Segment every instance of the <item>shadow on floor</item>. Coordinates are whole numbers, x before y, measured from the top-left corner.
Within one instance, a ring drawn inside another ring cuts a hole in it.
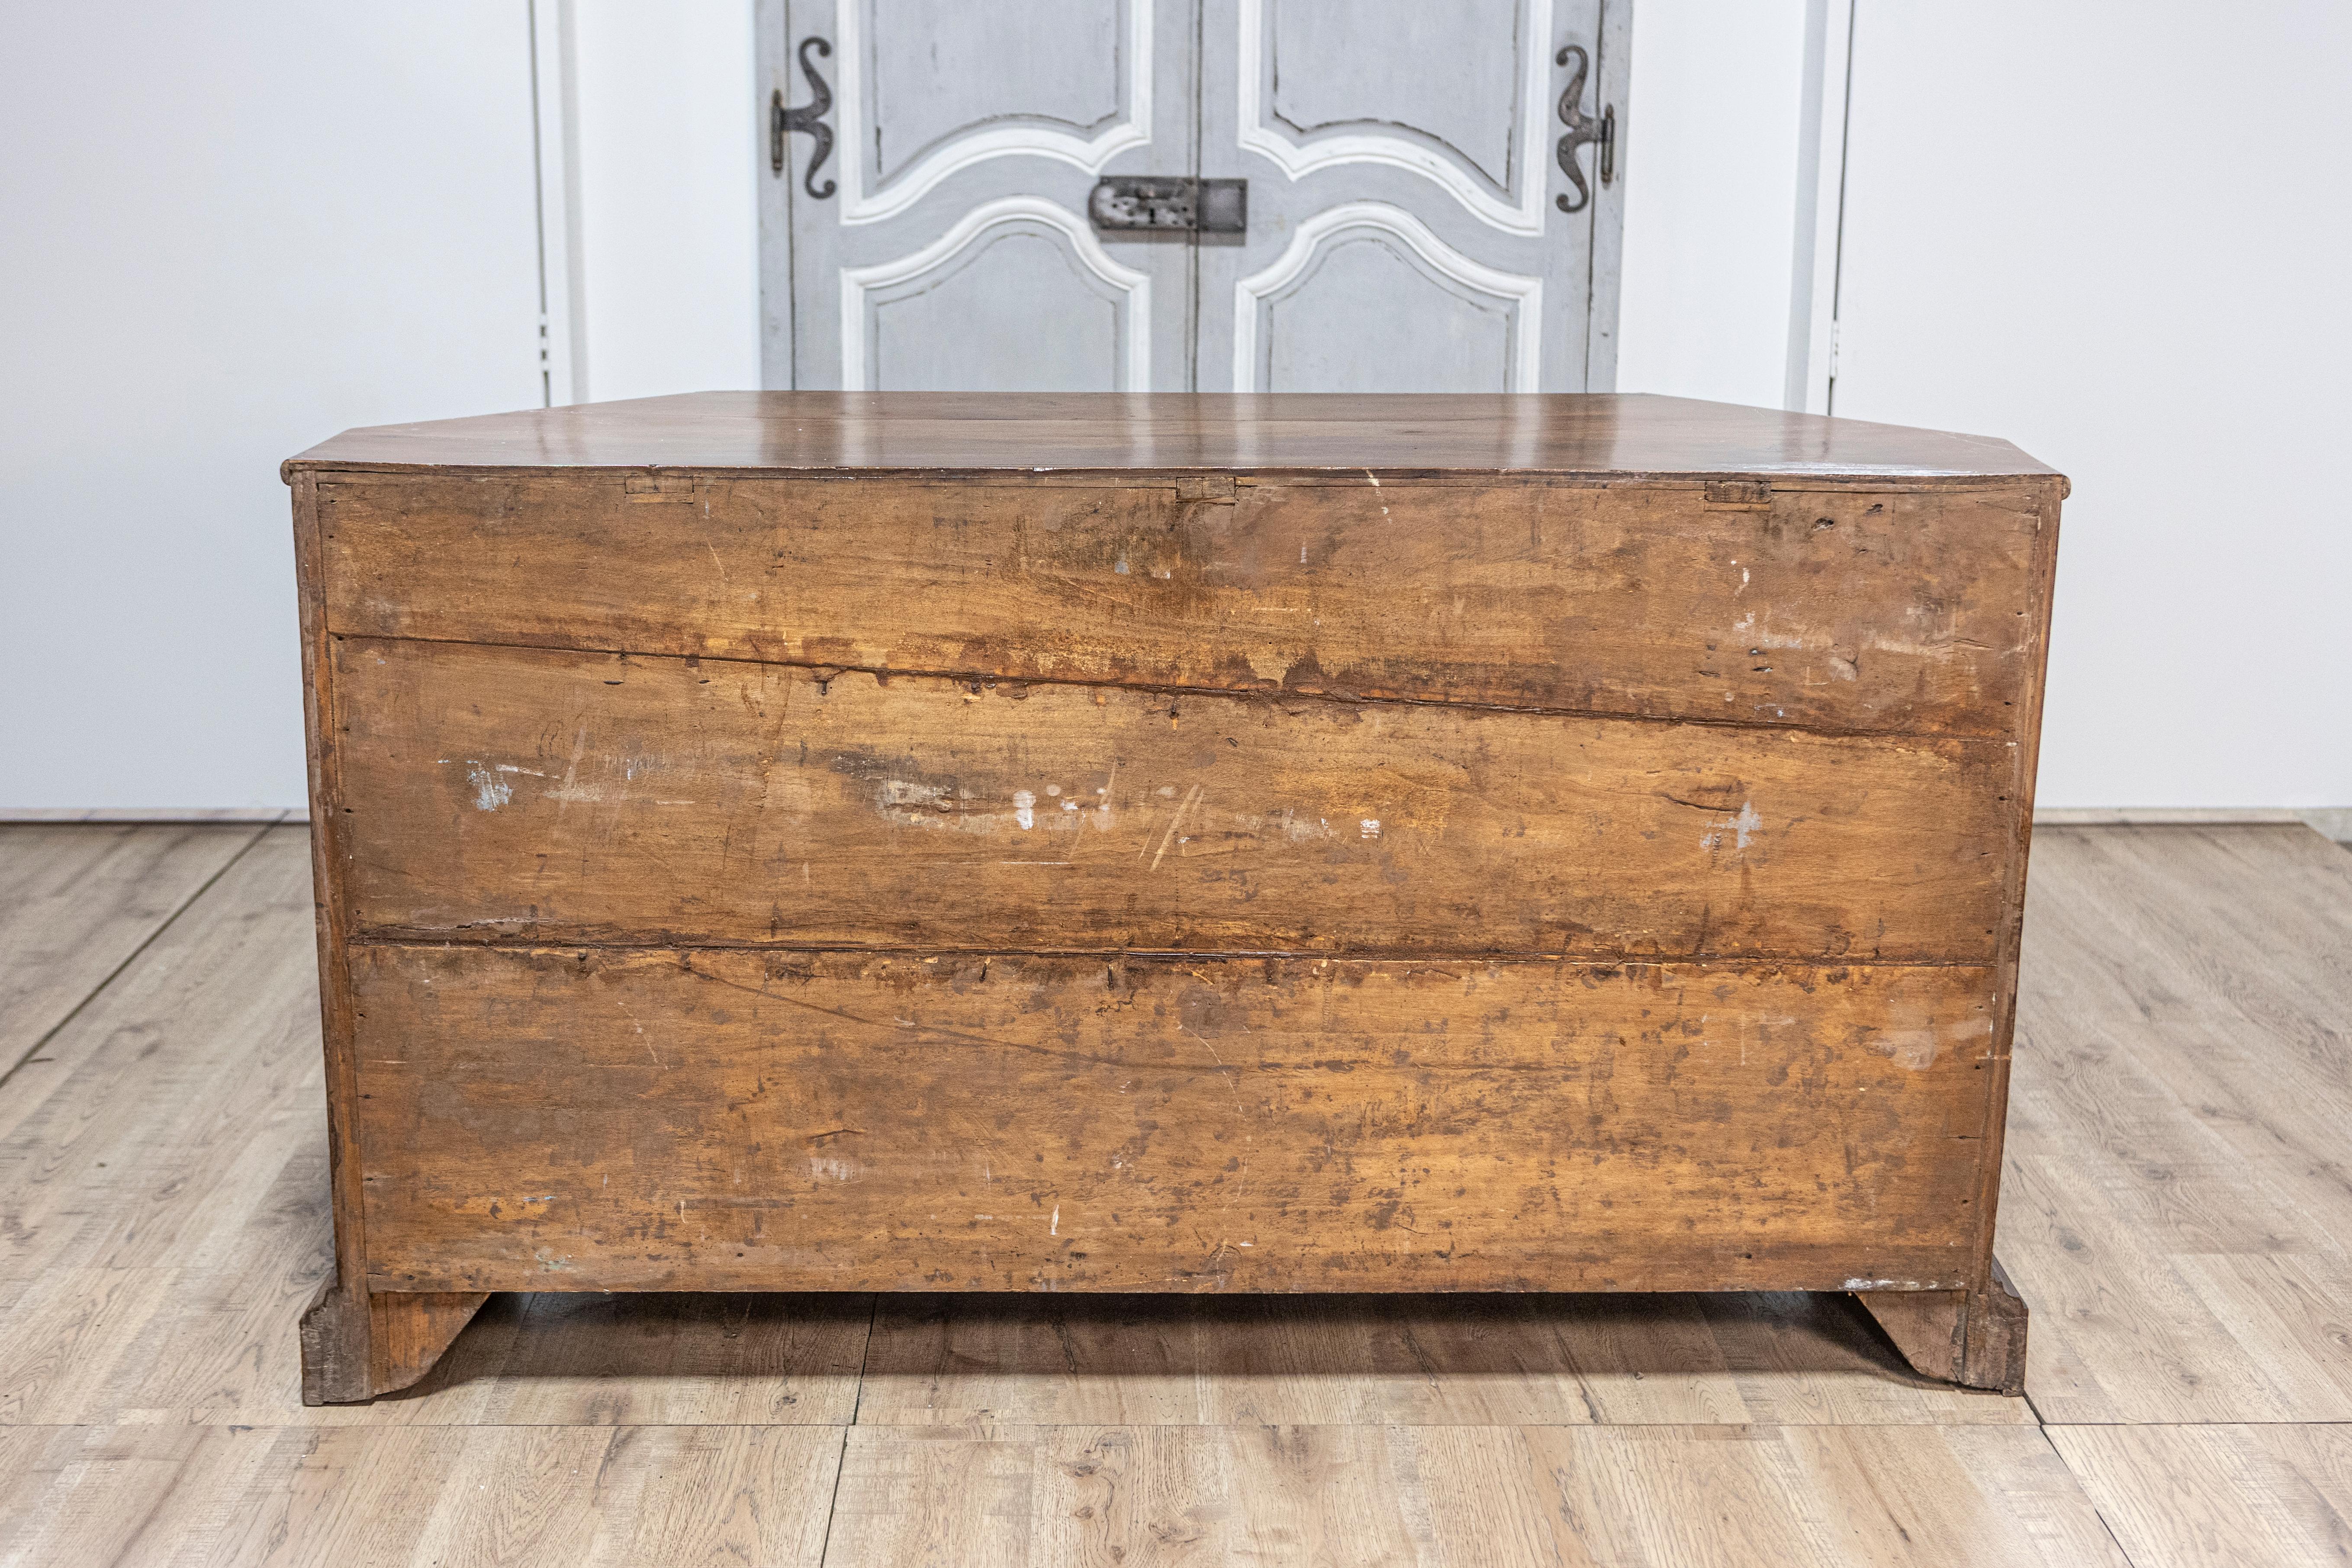
[[[1718,1420],[1740,1404],[1739,1384],[1766,1381],[1780,1404],[1822,1383],[1861,1384],[1972,1397],[1915,1373],[1853,1298],[1840,1293],[1263,1296],[924,1294],[539,1294],[495,1296],[425,1383],[403,1397],[425,1397],[479,1379],[656,1380],[686,1378],[856,1379],[861,1420],[902,1408],[1015,1419],[1132,1419],[1137,1400],[1172,1417],[1225,1418],[1263,1406],[1265,1389],[1288,1387],[1281,1405],[1345,1406],[1352,1418],[1404,1405],[1452,1408],[1473,1388],[1536,1414],[1564,1399],[1566,1417],[1599,1421],[1637,1384],[1655,1384],[1641,1406],[1685,1387]]]

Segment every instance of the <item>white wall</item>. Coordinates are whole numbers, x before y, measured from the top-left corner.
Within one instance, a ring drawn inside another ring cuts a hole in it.
[[[1619,337],[1618,389],[1780,406],[1786,384],[1792,278],[1798,249],[1801,183],[1811,174],[1800,162],[1808,0],[1635,0],[1623,159],[1626,211]]]
[[[1964,6],[1857,0],[1841,247],[1822,246],[1838,278],[1837,415],[2003,436],[2070,475],[2038,801],[2043,807],[2339,807],[2352,802],[2352,715],[2335,626],[2352,587],[2352,506],[2331,469],[2352,439],[2352,10],[2336,0],[2272,0],[2216,14],[2181,0],[1984,0]],[[1804,0],[1637,0],[1630,94],[1621,388],[1782,405],[1804,250],[1793,201],[1804,181]],[[1818,183],[1833,219],[1839,174],[1834,133]],[[1843,79],[1834,57],[1826,80],[1832,134]]]
[[[2352,804],[2352,709],[2341,628],[2352,600],[2352,496],[2339,478],[2352,426],[2352,8],[2336,0],[2265,0],[2217,11],[2182,0],[1977,0],[1963,7],[1862,0],[1856,17],[1835,413],[2004,436],[2073,478],[2064,514],[2040,793],[2043,806],[2322,806]]]
[[[541,404],[530,0],[408,0],[337,7],[261,0],[194,6],[147,2],[128,6],[9,5],[0,16],[0,809],[299,806],[305,797],[295,601],[283,458],[350,426],[481,414]],[[605,399],[759,383],[753,195],[758,144],[749,0],[656,6],[622,0],[542,4],[541,23],[570,31],[577,136],[549,153],[576,159],[571,211],[555,188],[556,251],[573,245],[577,336],[585,395]]]
[[[10,4],[0,14],[0,807],[207,807],[293,805],[304,798],[298,638],[284,458],[346,426],[533,405],[540,402],[527,14],[520,0],[374,0],[363,6],[246,0],[235,5],[140,2],[102,5]]]
[[[761,108],[754,79],[751,0],[698,0],[694,5],[647,5],[642,0],[568,0],[578,116],[572,145],[579,200],[572,231],[579,247],[580,340],[587,396],[604,400],[761,384],[755,183],[765,176]]]

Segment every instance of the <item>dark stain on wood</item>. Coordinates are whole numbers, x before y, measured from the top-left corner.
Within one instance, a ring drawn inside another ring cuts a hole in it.
[[[1990,1254],[2060,479],[2004,443],[1657,398],[1235,399],[719,395],[352,433],[294,461],[338,1275],[304,1325],[305,1398],[362,1399],[421,1374],[488,1289],[1852,1289],[1923,1370],[1985,1387],[2014,1385],[2024,1321]]]

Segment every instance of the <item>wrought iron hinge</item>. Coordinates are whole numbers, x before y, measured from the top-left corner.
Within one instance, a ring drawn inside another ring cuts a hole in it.
[[[1565,193],[1555,195],[1556,205],[1565,213],[1580,213],[1590,203],[1592,190],[1574,156],[1577,148],[1589,142],[1597,145],[1596,170],[1601,185],[1612,184],[1615,165],[1616,118],[1613,105],[1606,105],[1598,118],[1584,114],[1579,106],[1590,68],[1590,55],[1580,45],[1563,46],[1556,57],[1556,65],[1566,67],[1574,58],[1574,71],[1559,100],[1557,115],[1568,130],[1557,142],[1557,162],[1578,193],[1573,204]]]
[[[781,176],[786,169],[786,139],[789,132],[807,132],[814,139],[812,153],[803,184],[810,197],[820,200],[831,197],[838,187],[829,177],[820,188],[815,182],[816,173],[831,153],[835,133],[822,120],[833,105],[831,92],[808,56],[812,47],[822,57],[833,52],[828,40],[813,36],[803,39],[797,52],[798,60],[814,95],[811,102],[794,110],[786,107],[781,88],[772,94],[770,123],[772,170]]]

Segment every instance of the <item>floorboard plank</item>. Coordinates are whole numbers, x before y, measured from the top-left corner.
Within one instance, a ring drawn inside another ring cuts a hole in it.
[[[1842,1296],[1738,1294],[1717,1296],[1207,1297],[966,1296],[882,1298],[867,1357],[858,1420],[881,1425],[1488,1425],[1690,1422],[2020,1424],[2032,1420],[2023,1401],[1934,1383],[1911,1373],[1856,1306]]]
[[[145,825],[0,825],[0,1076],[7,1073],[263,830],[251,825],[184,824]]]
[[[2000,1253],[2032,1310],[2028,1387],[2044,1420],[2078,1423],[2352,1421],[2352,1331],[2341,1306],[2352,1294],[2352,855],[2301,826],[2063,828],[2035,837],[2000,1223]]]
[[[240,1262],[293,1216],[271,1211],[271,1197],[299,1199],[279,1185],[288,1160],[305,1137],[324,1137],[308,854],[302,834],[274,828],[46,1046],[41,1059],[21,1068],[0,1103],[0,1279],[23,1278],[52,1268],[131,1268],[169,1258],[174,1266],[202,1268]]]
[[[0,1561],[43,1564],[172,1564],[193,1568],[600,1568],[638,1564],[816,1567],[840,1450],[839,1434],[821,1427],[330,1427],[167,1426],[32,1426],[0,1431]]]
[[[827,1565],[988,1564],[1370,1563],[1507,1568],[1520,1564],[1727,1565],[2024,1564],[2126,1567],[2095,1510],[2039,1431],[2032,1427],[1495,1426],[1324,1426],[854,1427],[848,1433]]]
[[[2053,1426],[2048,1435],[2138,1568],[2317,1568],[2352,1559],[2352,1426],[2297,1425]]]

